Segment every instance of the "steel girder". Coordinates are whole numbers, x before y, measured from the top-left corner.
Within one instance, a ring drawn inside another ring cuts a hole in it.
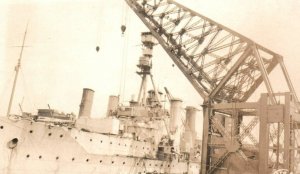
[[[222,173],[222,171],[226,173],[230,172],[228,168],[232,163],[233,159],[227,159],[235,155],[235,159],[236,158],[240,159],[240,161],[236,161],[234,165],[241,165],[242,163],[247,164],[248,168],[247,168],[248,172],[257,172],[255,168],[255,162],[258,158],[257,154],[259,150],[258,147],[258,143],[256,139],[252,134],[252,131],[259,121],[259,119],[255,113],[257,112],[249,112],[255,114],[250,116],[255,117],[246,125],[242,124],[243,115],[244,111],[257,111],[257,103],[232,103],[230,107],[228,104],[218,103],[220,104],[208,104],[204,106],[204,117],[207,127],[203,131],[206,136],[203,136],[203,141],[202,160],[201,173],[205,174]],[[249,138],[249,140],[245,142],[245,138]],[[235,172],[241,172],[240,170]],[[244,164],[243,167],[246,167]]]
[[[259,119],[261,113],[257,113],[253,103],[244,103],[255,91],[263,81],[270,97],[270,101],[274,106],[278,103],[274,94],[268,75],[275,67],[279,63],[291,93],[293,95],[295,107],[297,112],[299,111],[299,102],[283,61],[281,56],[246,37],[206,17],[171,0],[125,0],[130,7],[148,28],[173,61],[191,83],[204,100],[204,105],[203,109],[204,113],[203,135],[202,164],[201,173],[215,173],[221,171],[224,167],[226,160],[233,154],[237,154],[249,164],[252,157],[247,156],[245,152],[257,153],[264,154],[265,159],[264,162],[268,160],[268,148],[264,146],[265,150],[259,146],[263,141],[261,136],[259,143],[252,134],[253,129],[261,119]],[[226,118],[233,120],[234,125],[232,125],[233,131],[229,134],[225,123],[221,123],[219,118],[215,117],[219,114],[223,115],[220,120]],[[288,128],[279,128],[279,130],[270,133],[271,139],[278,139],[282,129],[289,133]],[[242,121],[244,116],[250,115],[255,117],[245,126]],[[210,156],[215,149],[221,149],[217,158]],[[252,145],[242,142],[245,138],[249,139]],[[215,141],[218,136],[220,141]],[[232,113],[227,113],[229,109]],[[253,156],[257,159],[258,155]],[[223,109],[215,108],[217,106]],[[247,111],[251,109],[254,111]]]
[[[131,8],[150,30],[164,49],[202,97],[207,100],[219,103],[223,101],[232,102],[242,102],[247,100],[264,79],[264,73],[269,73],[278,63],[277,58],[281,56],[266,48],[254,42],[248,38],[214,21],[191,10],[171,0],[125,0]],[[261,58],[261,62],[256,58],[258,53]],[[267,72],[261,72],[261,65]]]

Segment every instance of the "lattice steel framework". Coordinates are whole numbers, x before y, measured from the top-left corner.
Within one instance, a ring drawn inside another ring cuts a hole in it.
[[[225,164],[226,159],[233,153],[239,154],[247,162],[250,156],[245,154],[247,150],[258,151],[258,142],[251,132],[260,119],[256,113],[257,108],[248,103],[239,108],[223,109],[214,110],[214,104],[239,103],[245,102],[254,92],[263,81],[268,92],[269,100],[273,106],[278,104],[274,94],[268,75],[278,63],[282,69],[290,91],[298,108],[299,102],[282,60],[282,56],[256,43],[250,39],[226,27],[171,0],[125,0],[130,7],[148,28],[177,66],[191,83],[204,100],[204,121],[202,161],[202,173],[214,173],[220,171]],[[251,115],[254,119],[246,125],[243,124],[243,116]],[[228,127],[226,127],[226,118],[230,118],[231,129],[228,133]],[[242,144],[246,137],[252,142],[252,145]],[[213,156],[218,148],[222,155]],[[278,134],[274,131],[274,137]],[[212,141],[216,139],[220,140]]]
[[[204,99],[209,99],[217,102],[226,101],[230,102],[235,101],[241,102],[247,100],[263,80],[259,66],[253,49],[257,50],[261,56],[262,63],[268,73],[278,64],[276,57],[281,57],[272,51],[233,31],[224,26],[189,9],[173,1],[161,0],[133,0],[135,1],[126,0],[130,6],[142,20],[176,64],[189,80]]]

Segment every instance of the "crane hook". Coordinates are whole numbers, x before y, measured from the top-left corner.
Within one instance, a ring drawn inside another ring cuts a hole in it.
[[[124,25],[121,26],[122,36],[126,30],[126,26]]]

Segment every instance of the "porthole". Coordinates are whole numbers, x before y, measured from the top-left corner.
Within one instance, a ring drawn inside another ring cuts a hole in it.
[[[170,165],[167,166],[170,167]]]
[[[76,159],[73,157],[72,160],[73,161]]]
[[[59,156],[57,156],[56,159],[57,161],[59,158]]]
[[[30,130],[29,133],[33,133],[33,130]]]
[[[92,142],[92,139],[90,139],[90,142]]]
[[[126,162],[123,162],[123,166],[125,163]]]
[[[5,128],[1,125],[0,128],[1,129]]]
[[[28,154],[25,156],[28,158],[31,156]]]
[[[86,162],[89,162],[89,159],[86,159]]]
[[[42,156],[40,154],[39,159],[42,159]]]
[[[102,141],[101,139],[100,143],[104,142]]]
[[[18,144],[18,140],[19,142],[18,138],[15,138],[11,139],[11,140],[7,142],[7,147],[10,149],[14,149]]]
[[[114,162],[115,161],[110,162],[113,164]]]
[[[101,163],[102,163],[102,160],[98,161]]]
[[[139,163],[135,164],[138,165],[139,165]]]
[[[64,136],[61,134],[60,137],[61,138]]]
[[[51,136],[52,134],[53,133],[48,133],[48,136]]]

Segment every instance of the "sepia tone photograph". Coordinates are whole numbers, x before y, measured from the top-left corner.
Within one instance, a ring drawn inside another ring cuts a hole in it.
[[[31,0],[1,0],[0,6],[0,174],[300,174],[300,104],[298,96],[300,92],[300,48],[300,0],[209,0]]]

